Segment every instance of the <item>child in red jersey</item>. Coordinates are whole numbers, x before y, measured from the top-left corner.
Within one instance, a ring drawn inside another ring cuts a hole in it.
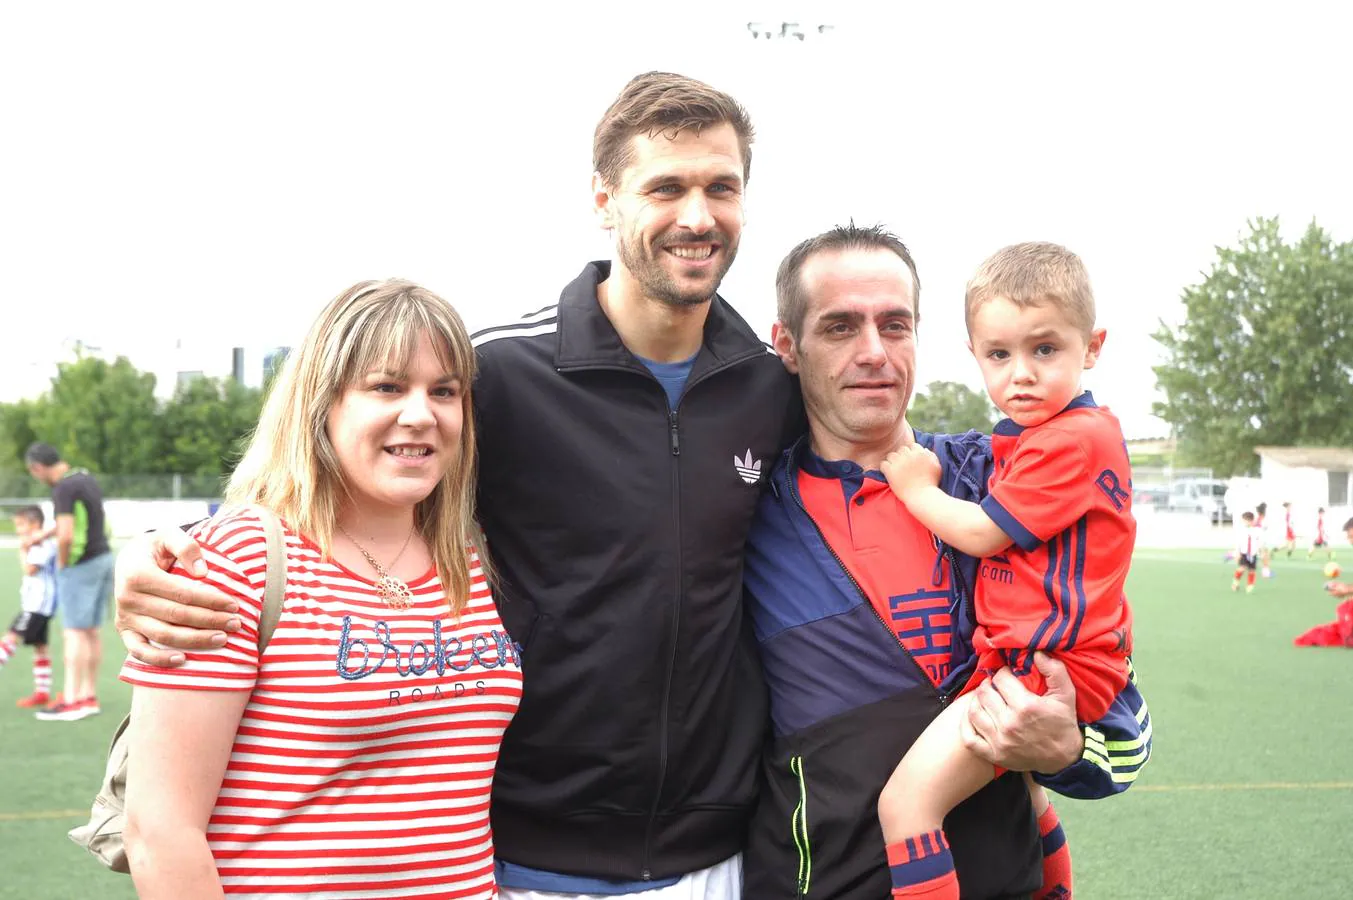
[[[1295,548],[1296,538],[1292,516],[1291,502],[1284,501],[1282,505],[1284,509],[1284,538],[1283,549],[1285,549],[1288,557],[1290,558]]]
[[[1309,560],[1318,549],[1326,550],[1329,560],[1334,560],[1334,551],[1327,534],[1325,523],[1325,507],[1318,507],[1314,535],[1311,547],[1308,551],[1307,557]]]
[[[979,504],[953,499],[938,488],[940,465],[932,453],[913,444],[889,455],[881,467],[898,498],[941,540],[965,554],[985,558],[975,593],[977,670],[959,698],[932,723],[903,758],[880,797],[879,809],[896,897],[958,898],[959,888],[940,828],[948,811],[1000,773],[962,744],[959,724],[972,702],[967,693],[1006,665],[1034,691],[1043,693],[1045,680],[1035,664],[1035,651],[1051,653],[1065,665],[1076,690],[1077,716],[1083,722],[1098,721],[1128,680],[1132,617],[1123,590],[1135,538],[1128,457],[1118,420],[1080,388],[1081,372],[1095,365],[1106,335],[1094,326],[1094,303],[1086,271],[1078,256],[1055,244],[1031,243],[1004,248],[984,263],[967,287],[966,314],[970,343],[992,399],[1006,416],[993,432],[994,469],[987,497]],[[1070,859],[1056,816],[1042,790],[1027,774],[1047,852],[1041,897],[1070,897]]]

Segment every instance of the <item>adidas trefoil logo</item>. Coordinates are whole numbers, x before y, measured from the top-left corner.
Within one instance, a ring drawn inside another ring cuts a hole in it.
[[[735,469],[743,481],[748,484],[755,484],[760,480],[762,465],[762,461],[753,459],[751,450],[747,449],[745,458],[739,459],[735,454],[734,459]]]

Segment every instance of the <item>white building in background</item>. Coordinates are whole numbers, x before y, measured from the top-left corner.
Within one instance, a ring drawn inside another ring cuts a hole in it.
[[[1324,507],[1326,527],[1332,540],[1343,544],[1340,528],[1353,511],[1353,449],[1328,447],[1293,447],[1259,446],[1254,449],[1260,460],[1260,477],[1263,493],[1270,505],[1270,517],[1276,519],[1281,515],[1281,504],[1289,501],[1293,506],[1293,519],[1299,539],[1308,539],[1313,533],[1317,508]]]

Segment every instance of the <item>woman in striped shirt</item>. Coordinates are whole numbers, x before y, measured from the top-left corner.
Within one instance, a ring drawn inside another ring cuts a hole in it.
[[[501,738],[521,699],[520,659],[490,596],[473,520],[474,447],[471,395],[475,356],[461,320],[444,300],[408,282],[359,283],[329,303],[276,380],[253,439],[226,492],[231,509],[196,528],[206,565],[192,574],[233,596],[241,624],[217,651],[189,654],[182,668],[159,669],[128,658],[121,677],[134,685],[126,844],[136,887],[143,900],[233,897],[392,898],[487,898],[495,896],[488,798]],[[259,652],[258,626],[264,591],[266,540],[252,504],[274,510],[285,526],[287,579],[281,618],[263,654]]]

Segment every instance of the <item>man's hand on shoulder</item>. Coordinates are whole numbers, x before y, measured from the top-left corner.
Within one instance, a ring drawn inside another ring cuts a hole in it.
[[[192,579],[168,573],[176,561],[200,579],[208,571],[197,543],[180,529],[166,529],[138,539],[119,552],[115,570],[116,627],[128,652],[141,663],[172,668],[186,661],[182,651],[207,650],[224,646],[227,632],[239,630],[238,604],[225,594]],[[152,646],[152,641],[170,649]]]
[[[1006,667],[975,689],[969,714],[961,723],[961,734],[968,749],[995,765],[1011,770],[1050,774],[1058,772],[1080,759],[1084,740],[1076,715],[1075,689],[1063,664],[1042,653],[1035,653],[1035,664],[1046,680],[1046,692],[1041,696],[1032,692]]]

